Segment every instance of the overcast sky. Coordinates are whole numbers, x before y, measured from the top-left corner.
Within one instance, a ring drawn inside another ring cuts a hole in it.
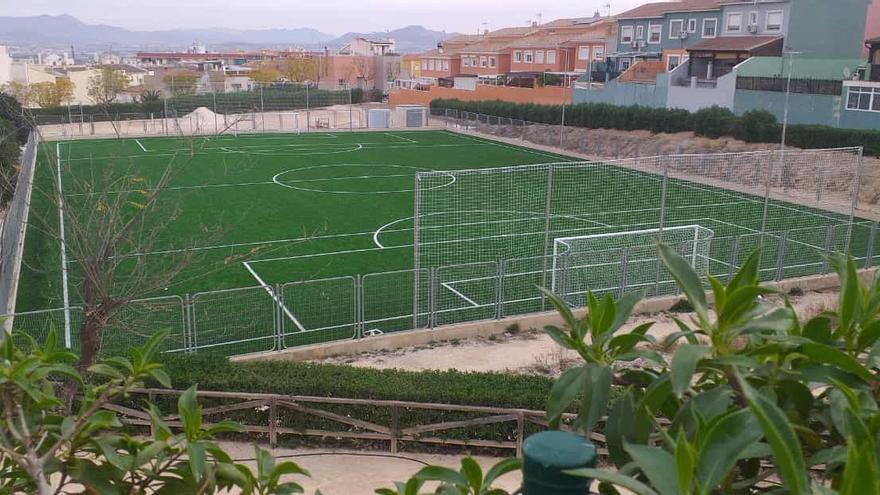
[[[368,32],[389,30],[413,24],[422,25],[431,29],[470,33],[477,32],[482,26],[489,29],[525,25],[528,20],[536,20],[539,12],[545,22],[554,18],[592,15],[597,9],[607,15],[609,0],[551,0],[544,2],[529,0],[338,0],[332,1],[310,0],[25,0],[0,0],[0,16],[23,16],[45,14],[70,14],[87,23],[102,23],[140,30],[157,30],[182,27],[277,28],[312,27],[330,34],[340,34],[350,31]],[[612,12],[617,13],[645,2],[647,0],[610,0]]]

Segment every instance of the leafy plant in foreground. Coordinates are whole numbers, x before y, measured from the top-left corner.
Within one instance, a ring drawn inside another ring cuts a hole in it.
[[[121,423],[113,410],[113,403],[150,379],[170,387],[167,375],[154,360],[165,333],[157,333],[141,348],[132,348],[130,360],[119,357],[107,359],[90,367],[87,381],[72,366],[78,357],[58,347],[56,333],[51,330],[42,348],[26,335],[13,334],[0,339],[0,477],[0,492],[54,494],[80,489],[88,493],[117,494],[141,493],[170,494],[206,494],[235,487],[245,494],[298,493],[303,490],[297,483],[279,481],[283,474],[307,474],[292,462],[276,464],[266,451],[256,448],[258,471],[255,475],[247,466],[237,464],[213,440],[217,434],[242,431],[236,423],[224,421],[208,426],[204,425],[194,386],[180,396],[177,406],[181,427],[176,434],[161,418],[155,406],[147,403],[146,412],[151,421],[153,434],[148,438],[135,437],[123,432]],[[77,399],[73,414],[66,415],[67,407],[56,393],[64,380],[72,380],[82,386],[83,396]]]

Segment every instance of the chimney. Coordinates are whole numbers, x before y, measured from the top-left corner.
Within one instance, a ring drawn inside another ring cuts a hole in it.
[[[600,19],[601,17],[601,12],[600,14],[599,10],[596,10],[594,14],[594,18],[596,19]]]
[[[531,26],[532,27],[538,27],[538,22],[536,21],[532,21]]]

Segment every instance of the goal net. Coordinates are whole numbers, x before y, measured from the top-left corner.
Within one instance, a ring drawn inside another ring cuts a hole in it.
[[[628,291],[650,292],[659,285],[664,286],[673,284],[673,278],[661,266],[657,246],[660,241],[672,247],[687,260],[701,277],[707,275],[709,266],[709,250],[714,231],[699,225],[682,226],[641,230],[556,238],[553,243],[551,289],[573,307],[584,305],[586,291],[597,293],[609,292],[622,293]],[[659,293],[664,293],[664,287],[660,287]]]

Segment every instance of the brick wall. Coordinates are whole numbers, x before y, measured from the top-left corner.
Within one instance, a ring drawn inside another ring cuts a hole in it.
[[[415,104],[428,105],[433,99],[459,99],[465,101],[500,100],[518,103],[561,104],[563,97],[563,89],[557,87],[525,88],[490,86],[478,85],[475,91],[438,87],[432,86],[429,91],[424,91],[397,89],[392,90],[389,97],[389,102],[392,106],[403,104]],[[572,90],[568,87],[564,92],[564,96],[567,103],[572,103]]]

